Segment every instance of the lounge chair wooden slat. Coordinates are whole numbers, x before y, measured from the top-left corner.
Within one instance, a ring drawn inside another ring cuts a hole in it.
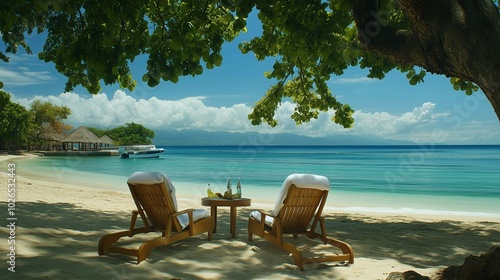
[[[129,230],[104,235],[99,241],[98,248],[98,254],[117,253],[135,256],[138,264],[148,257],[149,253],[154,247],[171,244],[180,240],[207,232],[208,234],[208,240],[211,240],[215,224],[213,217],[207,217],[191,223],[183,230],[177,217],[180,212],[192,215],[193,209],[182,211],[176,211],[174,205],[170,190],[167,192],[166,182],[158,183],[148,184],[128,183],[129,188],[137,209],[133,211]],[[139,248],[135,249],[124,248],[117,245],[119,239],[126,236],[131,237],[139,233],[147,233],[150,232],[160,232],[161,236],[143,243]],[[137,215],[140,215],[145,227],[135,228]]]
[[[292,253],[296,265],[302,270],[304,269],[303,265],[307,263],[328,262],[341,262],[354,263],[354,254],[350,245],[341,241],[327,236],[323,218],[321,216],[329,191],[307,186],[297,186],[293,183],[289,188],[281,208],[276,215],[273,226],[263,226],[261,217],[260,221],[256,219],[251,215],[248,224],[248,237],[249,241],[253,240],[253,234],[264,238],[274,244]],[[283,235],[290,234],[296,237],[300,234],[304,234],[311,238],[319,238],[322,242],[339,248],[342,253],[321,257],[304,258],[301,251],[295,246],[290,243],[283,241]],[[314,232],[318,223],[320,223],[320,233]]]

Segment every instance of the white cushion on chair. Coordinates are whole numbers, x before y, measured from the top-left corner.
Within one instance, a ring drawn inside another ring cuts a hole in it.
[[[167,177],[164,173],[158,172],[135,172],[128,178],[127,183],[134,184],[144,184],[148,185],[162,183],[164,182],[166,177]]]
[[[178,209],[175,192],[175,188],[172,183],[170,179],[166,174],[159,172],[136,172],[131,175],[127,181],[127,183],[134,185],[137,184],[151,185],[161,183],[165,183],[170,190],[170,194],[174,205],[174,209],[177,213]],[[196,209],[193,213],[193,222],[209,216],[209,212],[204,209]],[[188,226],[189,222],[188,214],[182,214],[177,217],[182,229]]]
[[[293,184],[298,188],[312,188],[316,189],[330,191],[330,184],[328,178],[320,175],[308,174],[290,174],[285,180],[282,185],[281,191],[279,195],[275,205],[275,209],[271,212],[273,215],[277,215],[282,207],[285,199],[287,195],[289,189]]]
[[[195,222],[199,220],[204,218],[209,217],[209,213],[207,210],[203,209],[195,209],[193,213],[193,222]],[[189,218],[187,213],[180,215],[177,217],[182,229],[186,228],[189,224]]]
[[[261,220],[261,216],[262,216],[261,212],[257,211],[252,211],[250,214],[250,216],[257,220],[260,224]],[[273,226],[274,222],[274,218],[270,216],[266,215],[265,220],[265,224],[271,227]]]
[[[133,185],[138,184],[151,185],[165,182],[166,185],[170,191],[171,198],[173,202],[175,211],[178,211],[178,209],[175,192],[175,188],[167,175],[163,173],[159,172],[134,172],[126,182]]]
[[[288,193],[289,188],[293,185],[299,188],[310,188],[329,191],[330,185],[328,178],[320,175],[308,174],[290,174],[285,180],[282,185],[281,191],[275,205],[275,209],[270,213],[276,216],[284,205],[283,203]],[[261,223],[261,213],[258,211],[252,211],[249,215]],[[269,226],[273,226],[274,222],[274,218],[266,215],[265,224]]]

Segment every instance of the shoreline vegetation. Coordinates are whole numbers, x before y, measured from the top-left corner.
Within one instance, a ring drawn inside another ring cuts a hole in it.
[[[236,238],[231,238],[229,231],[229,211],[223,207],[219,209],[217,232],[211,241],[206,241],[206,235],[197,236],[172,245],[155,248],[147,260],[138,265],[129,256],[115,255],[97,256],[97,243],[100,237],[107,233],[127,229],[131,212],[135,207],[129,193],[110,188],[98,189],[92,187],[92,178],[85,184],[73,184],[30,177],[29,174],[15,177],[16,210],[15,245],[15,273],[7,273],[9,279],[51,278],[63,275],[71,279],[102,278],[225,279],[268,279],[272,277],[283,279],[386,279],[391,272],[402,272],[411,270],[434,279],[447,266],[461,265],[469,254],[477,256],[489,250],[500,238],[500,218],[486,218],[466,216],[444,216],[413,214],[362,213],[345,211],[341,212],[324,209],[328,235],[349,243],[353,248],[355,256],[354,264],[347,266],[335,263],[307,264],[301,272],[293,263],[293,259],[286,252],[258,237],[251,242],[247,240],[246,230],[249,211],[257,209],[271,210],[270,202],[253,200],[252,206],[238,209]],[[12,155],[0,155],[0,181],[7,183],[9,177],[8,166],[20,159],[37,156],[28,154],[24,156]],[[185,197],[178,197],[179,209],[202,208],[199,201]],[[331,248],[304,241],[307,252],[324,253]],[[2,252],[9,252],[11,244],[5,239],[0,245]],[[6,237],[9,233],[9,227],[2,227],[0,231]],[[8,202],[0,200],[0,207],[7,210]]]

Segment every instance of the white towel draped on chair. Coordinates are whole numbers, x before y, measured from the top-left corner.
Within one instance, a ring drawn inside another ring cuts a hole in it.
[[[175,211],[178,211],[178,206],[175,193],[176,191],[170,179],[166,174],[159,172],[135,172],[128,179],[127,183],[132,184],[152,184],[165,183],[166,187],[170,190],[170,194],[174,205]],[[196,209],[193,213],[193,222],[209,216],[209,212],[204,209]],[[182,228],[183,229],[188,226],[189,221],[188,214],[181,214],[177,218]]]
[[[311,188],[330,191],[330,185],[329,180],[325,176],[310,174],[290,174],[285,180],[282,185],[280,193],[277,200],[276,199],[275,208],[270,214],[277,215],[283,206],[283,203],[290,187],[294,185],[298,188]],[[261,215],[259,211],[251,211],[250,215],[260,222],[261,218]],[[272,217],[266,216],[265,221],[266,225],[273,226],[274,220]]]

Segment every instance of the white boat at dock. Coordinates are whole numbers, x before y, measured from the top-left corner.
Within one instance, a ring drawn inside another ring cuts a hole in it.
[[[146,158],[159,158],[160,154],[164,152],[166,150],[163,148],[158,148],[154,145],[134,145],[132,146],[123,146],[119,147],[118,151],[121,156],[121,159],[125,159]]]

